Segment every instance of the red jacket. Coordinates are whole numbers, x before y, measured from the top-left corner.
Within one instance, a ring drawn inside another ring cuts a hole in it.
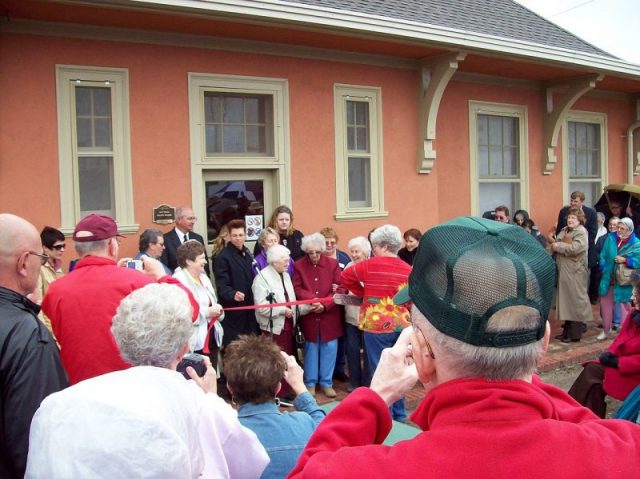
[[[620,333],[610,346],[608,351],[618,356],[618,368],[605,367],[605,372],[603,386],[606,393],[610,396],[620,400],[624,400],[636,386],[640,385],[640,329],[631,317],[632,311],[627,317],[623,324]]]
[[[400,331],[410,324],[410,313],[405,305],[394,305],[392,300],[394,295],[407,284],[412,268],[398,257],[374,257],[353,265],[342,272],[342,280],[343,286],[354,294],[363,297],[363,302],[359,314],[359,326],[362,330],[373,333],[388,333]]]
[[[621,420],[600,420],[589,410],[581,406],[560,389],[543,383],[535,376],[532,384],[522,381],[488,381],[481,379],[461,379],[443,383],[430,391],[411,418],[423,431],[414,438],[388,446],[380,445],[392,428],[389,409],[379,396],[367,388],[360,388],[349,395],[325,418],[308,442],[289,478],[350,478],[366,475],[366,479],[411,478],[463,479],[506,478],[547,479],[552,477],[567,479],[640,477],[640,427],[630,422]]]
[[[121,300],[134,290],[154,282],[152,278],[138,271],[117,266],[116,262],[107,258],[92,256],[87,256],[78,262],[73,272],[53,282],[43,298],[42,309],[51,320],[53,330],[61,348],[60,355],[71,384],[106,373],[125,369],[131,366],[120,357],[119,350],[110,330],[113,318]],[[166,276],[159,281],[178,285],[188,293],[193,309],[194,318],[198,313],[198,306],[191,293],[173,278]]]
[[[294,274],[292,280],[297,300],[323,298],[333,295],[332,284],[340,285],[337,292],[342,293],[347,291],[341,286],[339,264],[335,259],[322,255],[317,265],[312,265],[307,255],[294,263]],[[310,313],[302,317],[302,327],[304,336],[308,341],[317,342],[318,333],[320,336],[320,342],[326,342],[341,337],[343,333],[342,319],[340,310],[332,300],[322,302],[326,309],[321,314]]]

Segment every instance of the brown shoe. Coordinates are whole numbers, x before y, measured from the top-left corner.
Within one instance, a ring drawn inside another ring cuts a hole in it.
[[[316,385],[307,387],[308,392],[314,397],[316,396]]]
[[[331,387],[326,387],[322,389],[326,397],[331,398],[335,398],[337,395],[336,391]]]

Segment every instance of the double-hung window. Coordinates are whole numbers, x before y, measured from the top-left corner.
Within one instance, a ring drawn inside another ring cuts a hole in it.
[[[585,195],[585,203],[592,206],[599,198],[603,191],[604,179],[606,143],[603,133],[606,129],[606,120],[604,115],[573,112],[569,112],[563,129],[564,133],[563,138],[565,164],[564,168],[566,191],[564,197],[568,197],[572,191],[582,191]]]
[[[133,212],[129,136],[128,71],[120,69],[102,69],[66,66],[57,66],[57,87],[61,212],[62,230],[67,233],[72,231],[76,223],[90,212],[109,215],[116,220],[121,231],[132,232],[138,228],[134,223]]]
[[[337,210],[336,219],[343,220],[385,216],[383,190],[382,158],[381,96],[380,89],[359,87],[346,85],[335,85],[334,93],[336,147],[336,190]]]
[[[475,214],[481,214],[501,205],[509,207],[511,212],[526,207],[527,188],[526,177],[527,154],[526,143],[526,108],[513,105],[501,105],[470,102],[470,138],[472,209]]]

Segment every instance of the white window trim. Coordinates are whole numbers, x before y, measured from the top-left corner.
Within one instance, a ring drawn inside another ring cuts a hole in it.
[[[290,149],[289,124],[289,106],[288,83],[286,79],[198,73],[188,73],[189,95],[189,117],[192,203],[195,214],[201,218],[206,218],[206,207],[203,200],[205,194],[204,185],[204,172],[212,170],[276,170],[276,184],[274,190],[277,204],[286,204],[293,208],[291,196]],[[207,157],[204,133],[204,108],[203,91],[213,91],[231,93],[273,95],[273,113],[274,117],[273,130],[274,138],[273,155],[241,156],[236,155],[222,156],[218,155]],[[200,233],[206,237],[205,231]],[[271,213],[265,211],[265,216]]]
[[[562,167],[563,177],[563,198],[568,198],[572,191],[569,185],[571,181],[570,176],[569,153],[568,124],[570,122],[590,123],[599,124],[600,128],[601,166],[600,167],[601,175],[600,179],[603,189],[608,183],[608,153],[607,130],[607,115],[603,113],[583,111],[569,111],[564,117],[562,129],[562,153],[563,163]],[[578,181],[588,182],[588,179]]]
[[[470,173],[471,214],[480,215],[484,212],[479,210],[479,175],[477,137],[477,116],[481,114],[514,117],[519,119],[519,149],[520,191],[520,205],[518,209],[529,210],[529,179],[528,172],[529,168],[528,147],[528,110],[526,105],[518,105],[475,101],[471,100],[469,104],[469,139]],[[512,184],[513,179],[498,179],[500,178],[490,181],[496,183],[503,182]]]
[[[135,223],[131,171],[128,69],[56,65],[57,112],[58,126],[58,148],[60,183],[61,231],[65,234],[72,234],[76,223],[80,220],[79,185],[77,161],[77,150],[73,107],[76,99],[72,96],[73,88],[72,81],[79,79],[94,82],[110,81],[112,105],[112,118],[115,218],[120,232],[133,233],[138,231],[139,225]]]
[[[335,220],[346,221],[385,217],[389,214],[384,208],[383,146],[381,88],[341,84],[334,84],[335,145],[336,161],[336,209]],[[348,156],[346,131],[346,102],[350,97],[359,100],[365,100],[369,102],[371,177],[371,207],[353,208],[349,206],[348,197]]]

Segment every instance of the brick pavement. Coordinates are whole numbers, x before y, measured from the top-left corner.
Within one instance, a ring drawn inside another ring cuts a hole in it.
[[[552,338],[561,333],[561,325],[555,318],[555,312],[553,309],[549,317],[552,333],[549,348],[540,366],[540,371],[547,371],[576,364],[595,358],[611,344],[613,336],[603,341],[599,341],[595,338],[602,330],[596,326],[600,323],[599,306],[593,306],[593,321],[588,324],[587,331],[583,334],[581,342],[575,343],[563,343]],[[424,390],[421,384],[417,384],[406,396],[407,411],[413,411],[424,396]],[[337,400],[341,400],[348,394],[347,388],[350,384],[336,381],[333,386],[338,394]],[[325,397],[319,390],[316,398],[319,404],[323,404],[333,401]]]

